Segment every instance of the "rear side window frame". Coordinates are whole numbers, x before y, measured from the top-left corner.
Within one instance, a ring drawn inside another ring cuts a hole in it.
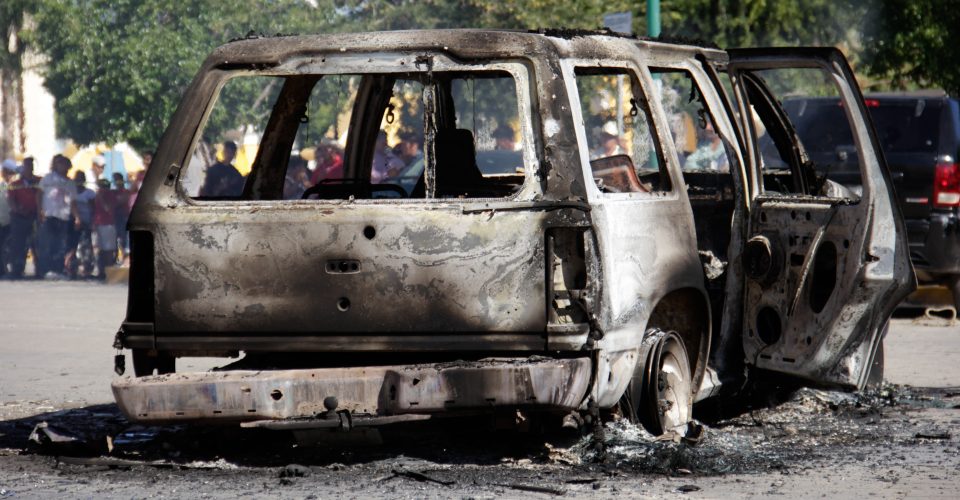
[[[657,104],[651,104],[650,96],[654,95],[652,79],[647,68],[628,60],[594,59],[567,58],[561,61],[562,71],[567,82],[567,88],[571,101],[571,112],[575,125],[582,172],[585,181],[587,193],[591,198],[615,200],[679,200],[681,188],[684,184],[676,160],[669,131],[665,129]],[[577,69],[625,71],[636,79],[645,102],[644,107],[647,114],[658,159],[663,165],[663,172],[667,175],[670,185],[670,189],[646,192],[624,192],[614,193],[601,191],[593,180],[593,172],[590,164],[589,145],[583,126],[584,121],[580,108],[580,94],[577,82]]]
[[[262,205],[308,206],[353,204],[366,205],[397,204],[429,204],[459,202],[465,203],[491,201],[535,201],[541,194],[540,166],[541,160],[539,130],[533,125],[538,122],[533,112],[536,108],[535,71],[531,62],[521,59],[495,60],[467,63],[456,61],[441,53],[415,55],[390,53],[340,55],[335,53],[292,58],[272,68],[260,70],[253,64],[238,69],[232,65],[226,68],[213,67],[202,78],[210,79],[213,89],[206,101],[204,112],[196,123],[192,138],[173,179],[168,181],[174,188],[178,199],[187,205],[201,207],[220,207]],[[279,77],[318,74],[324,77],[341,74],[359,75],[391,73],[401,74],[441,72],[489,72],[507,73],[513,77],[518,105],[519,125],[518,133],[522,142],[521,149],[524,165],[524,181],[517,191],[506,197],[490,198],[378,198],[286,200],[280,199],[237,199],[205,200],[192,197],[183,188],[183,176],[199,145],[204,127],[217,103],[218,98],[226,82],[233,78],[248,76],[274,76]]]

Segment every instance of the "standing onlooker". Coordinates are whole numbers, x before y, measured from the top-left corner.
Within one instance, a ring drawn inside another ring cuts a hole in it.
[[[149,169],[152,163],[155,153],[152,151],[146,151],[142,156],[143,173],[146,173]]]
[[[383,131],[379,131],[375,144],[373,160],[371,171],[371,182],[375,184],[386,182],[389,178],[394,177],[401,171],[404,166],[404,162],[394,155],[392,149],[387,146],[387,134]]]
[[[116,192],[110,188],[110,182],[105,179],[97,179],[97,189],[94,201],[93,225],[96,238],[95,244],[97,256],[98,270],[97,278],[101,280],[106,280],[106,268],[116,264],[117,248],[117,237],[115,224]]]
[[[516,151],[516,142],[515,140],[516,134],[513,128],[505,123],[498,126],[494,131],[492,135],[495,140],[495,150]]]
[[[399,134],[401,141],[395,148],[396,153],[405,166],[405,169],[409,172],[411,168],[419,165],[422,170],[423,154],[421,147],[424,138],[417,132],[406,131]]]
[[[66,267],[71,278],[81,277],[85,278],[93,275],[94,259],[92,244],[92,228],[95,192],[86,187],[86,175],[81,171],[77,171],[74,175],[74,181],[77,187],[76,203],[80,224],[69,229],[67,263]]]
[[[38,264],[39,258],[35,243],[36,226],[39,218],[40,194],[39,183],[41,179],[33,174],[33,157],[26,157],[21,165],[19,178],[11,184],[8,190],[8,198],[11,216],[10,231],[8,238],[8,258],[10,269],[10,278],[19,279],[23,277],[28,249],[32,249],[35,266]]]
[[[126,262],[129,252],[129,242],[126,228],[130,210],[130,199],[131,193],[126,187],[125,179],[121,173],[115,172],[112,176],[114,189],[116,198],[116,204],[114,210],[114,223],[118,241],[118,248],[122,255],[123,262]]]
[[[142,158],[143,170],[136,172],[129,173],[130,191],[128,203],[128,210],[131,211],[135,203],[139,190],[147,172],[149,169],[153,159],[154,153],[150,151],[143,154]]]
[[[2,162],[2,169],[0,169],[0,276],[7,274],[6,246],[7,238],[9,234],[11,217],[10,208],[7,195],[8,188],[13,177],[16,173],[17,167],[16,163],[11,159],[7,159]]]
[[[237,144],[231,141],[224,141],[221,152],[223,160],[215,163],[207,168],[204,183],[199,193],[201,197],[240,197],[243,192],[245,179],[233,165],[237,152]]]
[[[306,162],[298,155],[292,155],[289,159],[283,187],[283,200],[299,200],[311,185],[309,181],[309,175]]]
[[[39,265],[37,269],[37,276],[42,276],[47,279],[58,279],[64,277],[65,261],[68,233],[70,224],[80,225],[80,221],[76,203],[77,190],[74,181],[68,178],[67,174],[71,167],[71,161],[62,155],[55,155],[51,163],[51,171],[39,182],[43,193],[41,217],[40,246]]]
[[[101,155],[97,155],[93,157],[91,164],[91,176],[94,183],[100,179],[104,177],[104,173],[106,162],[105,157]]]

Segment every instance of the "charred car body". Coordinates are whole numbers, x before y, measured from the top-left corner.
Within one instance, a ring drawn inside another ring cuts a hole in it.
[[[130,217],[133,257],[127,318],[117,336],[117,346],[132,349],[136,376],[117,379],[112,386],[120,407],[134,421],[217,420],[255,426],[346,427],[497,409],[569,411],[616,408],[658,433],[688,421],[693,401],[716,395],[725,384],[742,379],[745,365],[851,389],[864,386],[893,306],[914,287],[905,234],[859,90],[843,56],[831,49],[731,51],[590,34],[531,33],[454,30],[248,39],[227,44],[210,55],[173,118]],[[777,100],[788,84],[807,89],[812,81],[842,98],[859,155],[863,189],[858,195],[817,174]],[[249,171],[235,187],[210,188],[215,169],[198,160],[205,149],[239,129],[256,138]],[[288,190],[297,154],[318,143],[343,145],[342,163],[315,156],[314,183]],[[175,358],[189,356],[239,356],[244,359],[209,373],[175,373]],[[267,112],[242,113],[230,105],[246,98]],[[762,149],[775,150],[780,161],[771,165]]]

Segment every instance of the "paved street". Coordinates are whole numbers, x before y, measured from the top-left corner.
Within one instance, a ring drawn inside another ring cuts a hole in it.
[[[612,424],[606,429],[607,460],[596,466],[586,439],[520,438],[499,434],[465,437],[459,429],[401,437],[385,446],[305,451],[276,438],[242,435],[239,441],[225,430],[180,430],[167,435],[159,452],[146,447],[132,455],[171,465],[106,467],[60,462],[47,455],[22,454],[26,432],[41,419],[63,426],[94,427],[120,421],[108,387],[113,374],[111,341],[125,311],[125,286],[62,282],[0,282],[0,498],[64,496],[116,496],[231,497],[241,494],[269,497],[343,496],[464,497],[552,497],[561,492],[585,496],[736,497],[782,494],[792,497],[930,496],[952,498],[960,484],[960,438],[955,431],[960,423],[960,328],[943,320],[895,319],[886,342],[887,381],[899,385],[881,393],[862,397],[830,392],[803,390],[781,406],[713,423],[700,447],[655,443],[635,428]],[[288,463],[307,463],[305,477],[279,479]],[[187,370],[212,366],[209,359],[180,364]]]
[[[113,375],[113,336],[123,319],[126,303],[126,287],[83,282],[0,282],[0,309],[3,313],[0,328],[0,394],[6,412],[12,404],[46,401],[57,407],[109,402],[113,400],[108,386]],[[890,383],[937,387],[960,386],[960,323],[952,325],[945,321],[898,319],[893,322],[886,344],[886,378]],[[178,366],[187,369],[214,366],[216,360],[188,359],[178,361]]]
[[[0,282],[0,396],[0,418],[22,415],[23,411],[46,410],[52,408],[72,407],[113,401],[109,385],[113,375],[113,338],[124,317],[126,302],[126,287],[88,282]],[[204,360],[189,360],[182,366],[186,368],[211,366]]]

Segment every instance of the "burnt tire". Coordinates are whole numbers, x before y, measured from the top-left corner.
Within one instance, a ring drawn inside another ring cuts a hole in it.
[[[669,430],[683,426],[692,419],[693,394],[692,389],[692,372],[686,348],[680,336],[675,333],[653,330],[647,332],[646,339],[651,343],[645,357],[639,361],[632,378],[620,402],[621,414],[631,422],[640,424],[653,435],[660,435]]]
[[[146,349],[133,349],[132,353],[134,372],[135,376],[139,377],[157,374],[158,375],[166,374],[175,372],[175,357],[168,353],[160,351],[154,351]]]

